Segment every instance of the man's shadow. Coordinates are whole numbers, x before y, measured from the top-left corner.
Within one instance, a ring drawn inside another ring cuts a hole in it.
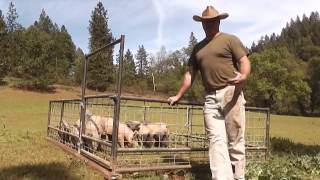
[[[73,176],[75,175],[70,174],[70,169],[67,168],[64,164],[60,163],[43,163],[39,164],[24,164],[10,167],[2,168],[0,170],[0,179],[26,179],[24,178],[38,180],[42,179],[51,180],[76,180],[80,178],[78,177]]]

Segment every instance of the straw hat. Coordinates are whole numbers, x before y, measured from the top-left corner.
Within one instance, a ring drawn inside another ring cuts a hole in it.
[[[220,13],[212,6],[207,6],[207,8],[202,12],[202,16],[195,15],[193,16],[193,20],[200,22],[214,19],[218,18],[220,19],[224,19],[228,17],[229,16],[228,13]]]

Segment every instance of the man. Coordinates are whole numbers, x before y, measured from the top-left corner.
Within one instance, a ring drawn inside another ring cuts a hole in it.
[[[204,108],[204,115],[205,127],[209,140],[209,153],[210,167],[212,174],[212,178],[218,180],[244,179],[245,173],[245,141],[244,137],[245,125],[245,110],[244,106],[245,102],[242,91],[245,82],[250,72],[250,63],[247,57],[248,52],[241,42],[236,36],[225,33],[219,31],[220,20],[228,17],[227,13],[219,13],[213,6],[209,6],[203,11],[202,16],[193,16],[194,21],[202,22],[203,29],[206,35],[204,39],[195,46],[188,62],[188,68],[184,76],[184,80],[182,85],[176,96],[172,96],[168,100],[172,105],[180,99],[188,88],[192,85],[198,70],[200,71],[206,92]]]

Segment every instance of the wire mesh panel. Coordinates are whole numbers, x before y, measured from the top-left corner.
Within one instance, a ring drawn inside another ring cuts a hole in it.
[[[82,138],[84,142],[81,147],[81,151],[85,154],[97,159],[101,163],[110,167],[111,158],[112,136],[112,132],[114,112],[114,103],[113,99],[106,97],[94,97],[92,98],[86,98],[86,113],[85,126],[84,130],[82,134]]]
[[[253,108],[247,107],[246,110],[246,130],[245,134],[246,146],[246,154],[248,159],[257,161],[262,160],[266,158],[268,152],[269,134],[269,110],[265,108]]]
[[[50,102],[50,119],[48,133],[49,137],[67,146],[72,148],[73,149],[77,149],[79,141],[79,132],[78,128],[80,121],[80,103],[77,99],[72,101],[56,101]]]

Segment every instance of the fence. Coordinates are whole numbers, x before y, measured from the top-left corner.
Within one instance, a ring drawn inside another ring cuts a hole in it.
[[[82,134],[72,134],[72,131],[64,129],[64,124],[74,125],[80,120],[81,110],[81,100],[72,100],[50,101],[48,132],[48,137],[62,144],[67,147],[75,150],[81,154],[92,159],[100,165],[117,173],[151,170],[168,169],[190,168],[197,165],[208,163],[208,142],[204,128],[202,110],[202,106],[198,104],[180,104],[176,106],[170,106],[164,101],[153,99],[126,97],[121,97],[119,123],[118,133],[126,133],[126,128],[120,125],[126,125],[130,122],[136,122],[165,125],[169,132],[168,137],[164,139],[159,136],[149,139],[148,138],[137,140],[138,144],[132,147],[128,146],[128,140],[125,140],[124,147],[117,143],[113,143],[114,132],[96,137],[86,135],[86,131]],[[268,135],[269,113],[268,109],[246,107],[246,139],[247,159],[264,160],[268,153]],[[108,117],[113,119],[115,106],[115,96],[102,96],[97,96],[85,97],[85,106],[94,116],[103,117]],[[110,126],[114,126],[111,121]],[[96,146],[91,145],[96,142]],[[81,137],[83,144],[80,141]]]

